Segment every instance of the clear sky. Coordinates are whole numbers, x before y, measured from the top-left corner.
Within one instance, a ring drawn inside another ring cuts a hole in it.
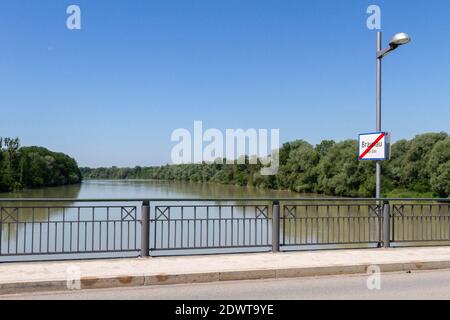
[[[171,133],[176,128],[193,129],[193,120],[202,120],[206,128],[279,128],[282,142],[301,138],[315,144],[325,139],[356,139],[358,133],[372,131],[375,125],[375,55],[376,33],[366,28],[368,4],[379,4],[382,9],[382,26],[386,44],[392,34],[402,31],[409,32],[413,42],[387,57],[384,64],[383,130],[392,131],[394,141],[430,131],[450,131],[450,0],[415,1],[315,0],[72,0],[0,0],[0,136],[19,136],[23,145],[38,145],[70,154],[83,166],[124,166],[165,164],[170,161]],[[82,30],[66,29],[66,7],[72,4],[80,5],[82,12]]]

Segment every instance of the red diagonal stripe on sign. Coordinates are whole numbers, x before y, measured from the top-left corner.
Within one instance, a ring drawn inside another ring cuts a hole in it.
[[[382,133],[366,150],[362,153],[359,159],[361,160],[362,159],[377,145],[379,141],[380,141],[385,137],[385,133]]]

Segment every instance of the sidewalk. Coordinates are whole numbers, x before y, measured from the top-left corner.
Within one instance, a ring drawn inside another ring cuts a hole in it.
[[[382,272],[390,272],[416,270],[450,269],[450,247],[433,247],[428,248],[367,249],[363,250],[345,250],[306,252],[266,253],[175,257],[164,257],[141,259],[100,260],[0,264],[0,294],[37,291],[68,290],[68,279],[73,279],[74,275],[81,274],[80,283],[82,289],[187,283],[276,278],[307,277],[316,276],[365,273],[369,265],[378,265]]]

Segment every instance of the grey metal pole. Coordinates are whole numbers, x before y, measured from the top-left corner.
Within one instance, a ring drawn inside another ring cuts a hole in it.
[[[150,228],[149,226],[150,216],[150,210],[149,201],[144,201],[142,206],[141,215],[141,251],[140,256],[143,257],[149,257],[150,255],[150,236],[149,232]]]
[[[273,203],[272,212],[272,252],[277,253],[275,252],[280,252],[280,207],[279,202],[275,202]]]
[[[390,246],[390,204],[386,201],[383,206],[383,240],[384,248],[389,248]]]
[[[378,52],[382,51],[382,33],[378,31],[377,36],[377,67],[376,76],[376,131],[381,133],[382,127],[382,122],[381,118],[382,114],[381,106],[382,92],[382,57],[378,57]],[[376,165],[376,198],[379,199],[381,198],[381,162],[377,160]]]

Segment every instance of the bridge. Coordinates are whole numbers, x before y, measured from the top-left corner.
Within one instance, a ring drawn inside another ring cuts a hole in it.
[[[184,285],[186,290],[201,290],[192,283],[217,282],[220,289],[222,281],[278,279],[274,286],[281,290],[288,282],[282,279],[334,275],[365,274],[374,267],[380,272],[450,269],[450,199],[356,199],[338,198],[242,199],[38,199],[0,199],[0,263],[0,295],[34,293],[38,291],[58,291],[139,286]],[[263,295],[267,282],[258,282],[255,289]],[[160,292],[174,292],[169,286],[167,290],[158,287]],[[103,292],[91,293],[102,297]],[[361,286],[357,291],[368,290]],[[110,291],[112,296],[120,291]],[[134,295],[133,290],[124,295]]]

